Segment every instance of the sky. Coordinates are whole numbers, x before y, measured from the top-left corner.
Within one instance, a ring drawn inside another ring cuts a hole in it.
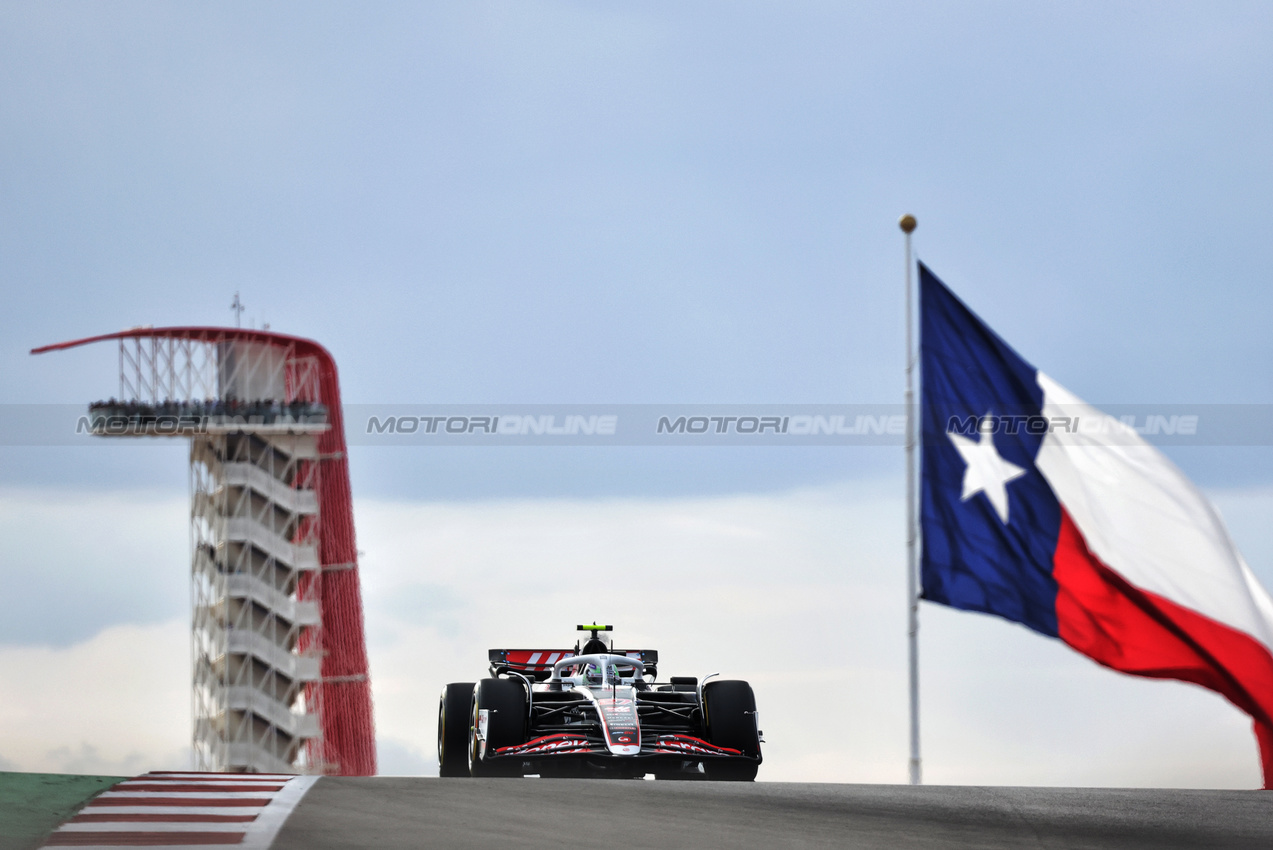
[[[336,357],[349,404],[899,404],[904,360],[901,213],[917,215],[916,253],[1029,361],[1093,404],[1266,405],[1273,401],[1272,285],[1262,249],[1273,226],[1272,9],[1262,3],[622,3],[588,2],[309,4],[7,3],[0,18],[0,406],[78,405],[117,394],[116,354],[108,344],[32,358],[31,347],[142,324],[229,324],[236,291],[247,306],[242,322],[320,340]],[[350,455],[382,761],[396,772],[429,771],[434,694],[442,683],[478,677],[485,648],[501,642],[570,642],[573,623],[602,616],[690,671],[721,668],[755,682],[770,744],[761,778],[901,782],[905,776],[902,448],[435,447],[353,445]],[[187,457],[181,441],[30,446],[0,431],[0,768],[128,771],[181,764],[188,736],[188,604]],[[922,635],[926,775],[941,782],[1252,787],[1259,779],[1248,726],[1224,701],[1190,686],[1120,678],[1017,626],[924,605]],[[1273,454],[1267,445],[1166,447],[1167,453],[1216,500],[1254,571],[1273,586]],[[555,581],[616,566],[647,579],[640,597],[618,603],[553,593]],[[821,681],[853,731],[831,748],[810,745],[797,689]]]

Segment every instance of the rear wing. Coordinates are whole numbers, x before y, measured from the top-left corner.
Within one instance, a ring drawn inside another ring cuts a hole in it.
[[[537,681],[544,681],[551,675],[554,663],[577,654],[573,649],[559,650],[501,649],[490,649],[489,654],[492,675],[507,670],[530,677]],[[640,661],[645,665],[645,675],[654,680],[657,674],[658,651],[654,650],[613,650],[610,654],[625,655]]]

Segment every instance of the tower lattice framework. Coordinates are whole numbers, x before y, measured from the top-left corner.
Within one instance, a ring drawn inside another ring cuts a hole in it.
[[[190,439],[193,748],[196,767],[205,770],[369,775],[375,773],[374,733],[348,469],[337,372],[331,354],[311,340],[262,331],[224,328],[179,327],[138,329],[35,349],[36,353],[107,340],[119,341],[120,397],[89,406],[91,433],[107,436],[182,436]]]

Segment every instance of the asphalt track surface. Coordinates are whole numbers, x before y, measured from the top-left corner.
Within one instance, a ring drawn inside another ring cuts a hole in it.
[[[1049,848],[1273,848],[1273,792],[883,786],[792,783],[735,783],[516,779],[324,778],[310,790],[276,837],[275,850],[318,848],[559,848],[563,847],[666,848]]]

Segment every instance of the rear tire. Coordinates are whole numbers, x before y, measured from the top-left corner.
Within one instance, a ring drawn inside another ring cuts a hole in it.
[[[470,774],[475,777],[504,776],[521,776],[521,761],[514,759],[491,759],[481,756],[477,733],[479,711],[489,711],[486,739],[486,752],[491,753],[500,748],[524,743],[527,712],[527,694],[522,683],[505,679],[484,679],[473,689],[468,740],[468,766]]]
[[[714,745],[740,750],[746,757],[758,760],[745,762],[704,760],[704,769],[708,779],[730,781],[753,781],[757,775],[760,755],[760,743],[757,729],[755,697],[750,685],[746,681],[727,680],[711,682],[704,686],[703,693],[708,740]]]
[[[444,686],[440,698],[438,720],[438,758],[441,777],[461,777],[470,775],[467,758],[469,719],[474,690],[474,683],[454,683]]]

